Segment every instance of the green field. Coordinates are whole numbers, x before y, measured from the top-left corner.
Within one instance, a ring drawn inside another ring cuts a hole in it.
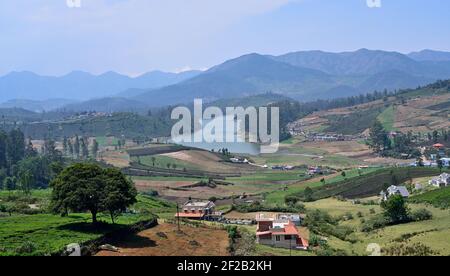
[[[56,254],[66,246],[72,243],[84,243],[101,237],[106,234],[121,230],[139,222],[155,219],[154,213],[173,213],[175,209],[173,204],[161,200],[146,196],[138,195],[138,202],[130,208],[136,212],[124,214],[118,218],[115,225],[110,224],[110,216],[106,214],[99,215],[99,220],[105,223],[103,223],[94,227],[91,223],[91,215],[87,213],[77,214],[71,214],[67,217],[63,217],[47,213],[31,215],[13,214],[10,216],[5,213],[0,213],[0,255],[45,255]],[[32,191],[32,196],[42,200],[47,200],[51,190]],[[0,199],[8,196],[9,192],[0,192]],[[17,194],[21,192],[13,192],[13,194]]]
[[[394,106],[391,106],[387,108],[378,116],[378,119],[381,123],[386,131],[395,131],[396,129],[394,128],[395,118],[395,110]]]
[[[171,169],[174,168],[171,166],[175,165],[177,170],[183,170],[184,168],[188,170],[201,170],[200,166],[193,163],[187,162],[173,158],[165,156],[157,155],[153,155],[155,156],[148,156],[132,157],[132,161],[138,162],[140,160],[141,164],[146,166],[153,167],[153,159],[151,158],[155,158],[155,167],[160,168],[167,169],[169,164]]]
[[[439,208],[449,208],[450,206],[450,187],[444,187],[446,188],[442,188],[434,190],[415,196],[411,198],[410,199],[411,202],[420,203],[427,203]]]
[[[118,144],[118,139],[115,137],[97,136],[95,138],[101,148],[102,147],[113,146],[117,146]]]
[[[433,213],[433,219],[428,221],[414,222],[392,226],[366,233],[361,231],[362,224],[361,219],[367,220],[381,212],[380,206],[353,204],[348,201],[341,201],[334,199],[326,199],[310,203],[305,203],[307,210],[319,209],[337,217],[350,213],[353,215],[353,219],[338,222],[340,226],[350,227],[354,232],[351,236],[355,241],[354,243],[341,240],[332,236],[327,237],[328,243],[332,248],[344,250],[347,254],[354,255],[368,255],[367,246],[372,243],[378,243],[382,248],[396,244],[406,243],[408,244],[421,243],[446,256],[450,254],[450,239],[448,239],[450,232],[450,212],[420,204],[410,204],[409,206],[412,210],[416,210],[420,208],[425,208]],[[362,212],[362,218],[357,217],[358,212]],[[375,209],[375,214],[370,213],[370,209]]]
[[[266,202],[274,204],[280,204],[285,202],[285,196],[291,195],[302,192],[308,187],[313,188],[325,185],[320,181],[323,176],[317,178],[316,179],[308,182],[307,183],[301,182],[294,184],[288,186],[286,190],[282,191],[275,191],[270,193],[266,195]],[[333,177],[326,180],[326,184],[331,184],[339,182],[345,180],[343,176],[338,174]],[[346,171],[346,178],[349,179],[354,178],[359,176],[357,168],[352,170]],[[365,169],[361,171],[362,175],[372,173],[378,169]]]
[[[349,175],[339,181],[328,182],[324,185],[314,187],[312,196],[310,197],[314,200],[337,196],[341,196],[347,198],[363,198],[377,195],[383,190],[392,185],[399,185],[407,181],[412,181],[413,179],[428,176],[434,176],[439,174],[439,170],[436,168],[415,168],[407,167],[405,168],[392,168],[375,170],[370,173],[364,174],[356,177]],[[302,198],[304,193],[300,192],[292,195]]]

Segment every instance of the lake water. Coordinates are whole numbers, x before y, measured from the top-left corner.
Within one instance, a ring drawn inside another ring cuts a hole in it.
[[[261,147],[258,143],[242,142],[205,142],[207,141],[199,142],[185,142],[183,141],[176,144],[189,147],[197,148],[210,151],[213,150],[217,152],[225,147],[229,152],[233,153],[238,154],[259,155]],[[241,122],[237,122],[237,127],[233,130],[227,130],[225,126],[226,116],[219,118],[211,120],[203,120],[203,130],[209,124],[214,122],[214,120],[222,120],[224,126],[223,135],[225,138],[227,134],[231,132],[235,138],[234,140],[237,141],[237,137],[245,137],[245,132],[240,123]],[[194,133],[190,140],[193,141]],[[185,139],[183,140],[188,141],[189,139]]]

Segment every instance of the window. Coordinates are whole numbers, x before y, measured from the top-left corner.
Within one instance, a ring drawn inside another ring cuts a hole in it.
[[[275,237],[277,242],[281,241],[281,237],[279,236],[277,236]]]

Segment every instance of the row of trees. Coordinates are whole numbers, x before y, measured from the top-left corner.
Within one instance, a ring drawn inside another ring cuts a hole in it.
[[[380,121],[376,120],[370,129],[369,136],[369,145],[375,153],[377,153],[383,156],[388,156],[398,158],[406,157],[409,158],[419,158],[421,154],[417,147],[414,143],[415,139],[412,133],[410,132],[406,134],[400,133],[396,133],[391,137],[390,133],[384,128]]]
[[[18,129],[14,129],[7,133],[0,130],[0,189],[12,190],[19,189],[23,190],[26,194],[35,188],[43,188],[47,187],[51,179],[62,170],[62,157],[60,152],[56,149],[55,142],[51,140],[45,140],[42,150],[42,154],[39,154],[33,146],[31,139],[26,140],[22,131]]]
[[[66,156],[70,156],[77,159],[87,159],[91,156],[96,159],[99,149],[99,145],[95,138],[90,145],[88,137],[81,137],[77,136],[70,138],[64,137],[63,142],[63,152]]]

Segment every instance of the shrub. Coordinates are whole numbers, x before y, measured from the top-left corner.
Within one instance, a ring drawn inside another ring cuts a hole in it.
[[[439,255],[439,252],[432,250],[431,248],[420,243],[417,243],[413,244],[396,244],[386,248],[383,248],[382,253],[387,256],[432,256]]]
[[[424,209],[418,209],[420,210],[413,211],[410,216],[411,220],[416,221],[422,221],[431,220],[433,217],[432,213],[428,210]]]
[[[362,218],[363,216],[363,214],[360,210],[357,214],[357,217]]]
[[[30,254],[34,252],[36,249],[36,245],[33,243],[28,241],[26,242],[25,242],[20,246],[15,249],[16,253],[22,255],[26,254]]]
[[[363,224],[362,227],[361,231],[364,232],[368,232],[385,227],[386,226],[390,223],[390,220],[381,214],[370,219]]]

